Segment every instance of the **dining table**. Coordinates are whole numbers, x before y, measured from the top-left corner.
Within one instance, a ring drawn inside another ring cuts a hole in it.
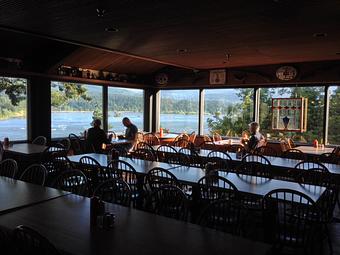
[[[269,192],[275,189],[288,189],[297,191],[302,193],[308,196],[316,203],[322,196],[326,189],[326,187],[314,185],[301,184],[296,182],[274,179],[264,177],[254,176],[243,174],[239,174],[231,172],[218,171],[218,176],[222,177],[228,180],[233,184],[234,184],[238,191],[242,193],[249,194],[254,196],[263,197]],[[181,182],[194,186],[197,185],[199,180],[206,175],[206,171],[201,168],[184,166],[179,166],[168,170]]]
[[[42,186],[5,177],[0,177],[0,215],[14,210],[36,204],[69,194],[70,193],[52,188]]]
[[[323,147],[304,146],[298,146],[293,148],[299,150],[302,152],[307,155],[312,156],[320,156],[321,154],[328,153],[333,153],[331,152],[335,149],[334,148],[326,147],[321,148]]]
[[[295,167],[298,163],[302,162],[302,160],[287,158],[278,157],[272,156],[265,156],[265,158],[267,158],[271,165],[272,170],[273,169],[284,170],[290,170],[295,169]],[[323,165],[327,168],[330,173],[340,178],[340,165],[328,163],[323,163]],[[234,165],[238,165],[241,161],[242,163],[242,158],[237,157],[236,153],[232,152],[227,152],[231,159],[234,164]],[[214,151],[212,150],[204,149],[200,149],[195,152],[202,158],[207,158],[210,152]],[[159,147],[159,145],[157,145],[152,147],[156,152]],[[180,151],[181,147],[173,147],[177,152]]]
[[[172,164],[163,162],[155,161],[151,161],[140,159],[124,157],[119,157],[119,160],[121,160],[129,164],[135,169],[137,173],[144,174],[145,174],[152,169],[158,167],[165,169],[170,169],[175,167],[179,167],[181,165],[176,164]],[[79,164],[80,159],[85,156],[90,157],[94,159],[103,167],[107,167],[107,166],[111,159],[105,154],[93,153],[89,153],[87,154],[76,155],[70,156],[68,157],[71,162],[77,164]]]
[[[33,156],[38,155],[44,152],[48,147],[44,145],[40,145],[29,143],[13,143],[15,144],[11,144],[8,146],[4,146],[4,149],[5,153],[20,155],[25,156]]]
[[[90,225],[90,199],[72,194],[9,213],[0,216],[0,227],[10,230],[19,225],[26,225],[36,230],[54,244],[61,253],[79,255],[95,255],[118,254],[122,255],[143,254],[161,254],[165,255],[186,254],[206,255],[207,254],[218,255],[226,253],[236,255],[246,255],[250,254],[259,255],[268,254],[271,245],[250,240],[237,236],[192,224],[134,209],[113,204],[105,204],[105,211],[114,215],[114,222],[111,228]]]

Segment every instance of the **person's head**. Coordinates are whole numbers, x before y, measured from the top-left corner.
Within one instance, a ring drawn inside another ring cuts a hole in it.
[[[95,119],[93,122],[93,126],[96,127],[100,127],[101,125],[101,120],[99,119]]]
[[[256,122],[253,122],[249,123],[249,129],[250,133],[253,133],[251,134],[258,132],[259,130],[259,124]]]
[[[126,127],[127,127],[131,125],[131,122],[129,118],[125,117],[122,119],[123,126],[124,125]]]

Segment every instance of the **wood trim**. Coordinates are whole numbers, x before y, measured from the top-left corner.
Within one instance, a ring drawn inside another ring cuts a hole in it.
[[[47,78],[54,81],[60,81],[71,82],[87,84],[96,85],[110,86],[114,87],[133,88],[138,88],[142,89],[147,88],[152,88],[152,86],[145,84],[141,84],[125,82],[113,81],[100,80],[83,78],[79,77],[71,77],[67,76],[51,75],[33,72],[21,71],[4,70],[0,69],[0,74],[4,76],[8,76],[22,78],[39,77]]]

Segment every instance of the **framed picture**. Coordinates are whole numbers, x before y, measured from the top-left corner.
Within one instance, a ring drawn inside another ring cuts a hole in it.
[[[222,85],[226,83],[226,70],[224,69],[220,69],[216,70],[211,70],[210,73],[209,82],[210,80],[210,85]]]

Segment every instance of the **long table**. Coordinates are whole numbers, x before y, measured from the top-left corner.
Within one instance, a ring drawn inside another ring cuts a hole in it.
[[[68,195],[37,205],[29,207],[7,214],[0,216],[0,224],[6,228],[11,229],[20,224],[27,225],[35,229],[50,240],[60,251],[70,254],[89,255],[95,254],[99,255],[104,254],[161,254],[165,255],[182,254],[195,254],[199,255],[214,254],[219,255],[225,253],[237,255],[245,255],[252,254],[256,255],[267,254],[270,248],[268,244],[259,243],[221,232],[201,227],[197,225],[191,224],[113,204],[106,205],[107,210],[114,213],[116,217],[114,227],[109,230],[90,227],[90,199],[73,195]]]
[[[302,193],[308,196],[315,202],[317,202],[323,194],[326,189],[327,188],[319,186],[311,185],[304,185],[294,182],[266,178],[233,173],[220,171],[219,170],[218,174],[232,182],[240,192],[249,194],[261,197],[265,196],[267,193],[275,189],[291,189]],[[173,168],[168,171],[174,174],[179,181],[184,182],[191,185],[196,185],[200,178],[205,177],[205,170],[199,168],[182,166],[180,167]]]
[[[297,164],[303,161],[301,160],[293,159],[278,157],[269,156],[265,156],[269,161],[271,163],[272,167],[274,167],[282,169],[294,169]],[[340,175],[340,165],[325,163],[323,163],[327,168],[331,174]],[[212,150],[202,149],[197,152],[200,157],[206,158],[208,155]],[[228,152],[228,154],[231,158],[233,162],[241,162],[242,159],[240,159],[236,157],[236,153],[230,152]],[[152,147],[156,152],[159,146],[157,145]],[[182,148],[180,147],[172,147],[174,148],[178,151]]]
[[[254,177],[243,175],[238,175],[234,173],[219,172],[219,174],[234,183],[240,192],[246,193],[258,196],[263,196],[273,189],[280,188],[285,188],[299,191],[311,197],[316,202],[322,195],[325,190],[324,187],[310,185],[307,187],[294,182],[271,179],[264,180],[263,177],[259,183],[259,177]],[[172,172],[179,181],[195,186],[199,179],[205,176],[205,172],[202,168],[182,166],[180,165],[164,163],[165,162],[150,161],[139,159],[135,159],[120,157],[120,159],[132,165],[140,176],[146,175],[149,171],[155,167],[161,167]],[[68,157],[73,162],[78,162],[81,157],[85,155],[90,156],[97,160],[103,167],[107,167],[107,155],[99,154],[91,153],[93,154],[87,154]]]
[[[69,192],[62,191],[51,188],[41,186],[5,177],[0,177],[0,215],[4,213],[35,204],[69,194]]]
[[[119,157],[119,159],[124,161],[130,164],[137,172],[138,173],[144,174],[148,172],[150,170],[156,167],[160,167],[164,169],[169,169],[180,166],[175,164],[170,164],[163,162],[154,161],[150,161],[139,159],[130,158],[124,157]],[[86,156],[91,157],[97,161],[102,167],[105,167],[109,164],[107,155],[103,154],[94,153],[90,153],[88,154],[76,155],[68,157],[71,162],[77,164],[82,157]]]
[[[40,154],[44,152],[44,150],[48,148],[48,147],[43,145],[39,145],[28,143],[20,143],[16,144],[13,144],[9,146],[4,146],[4,150],[5,152],[15,154],[29,156]]]

